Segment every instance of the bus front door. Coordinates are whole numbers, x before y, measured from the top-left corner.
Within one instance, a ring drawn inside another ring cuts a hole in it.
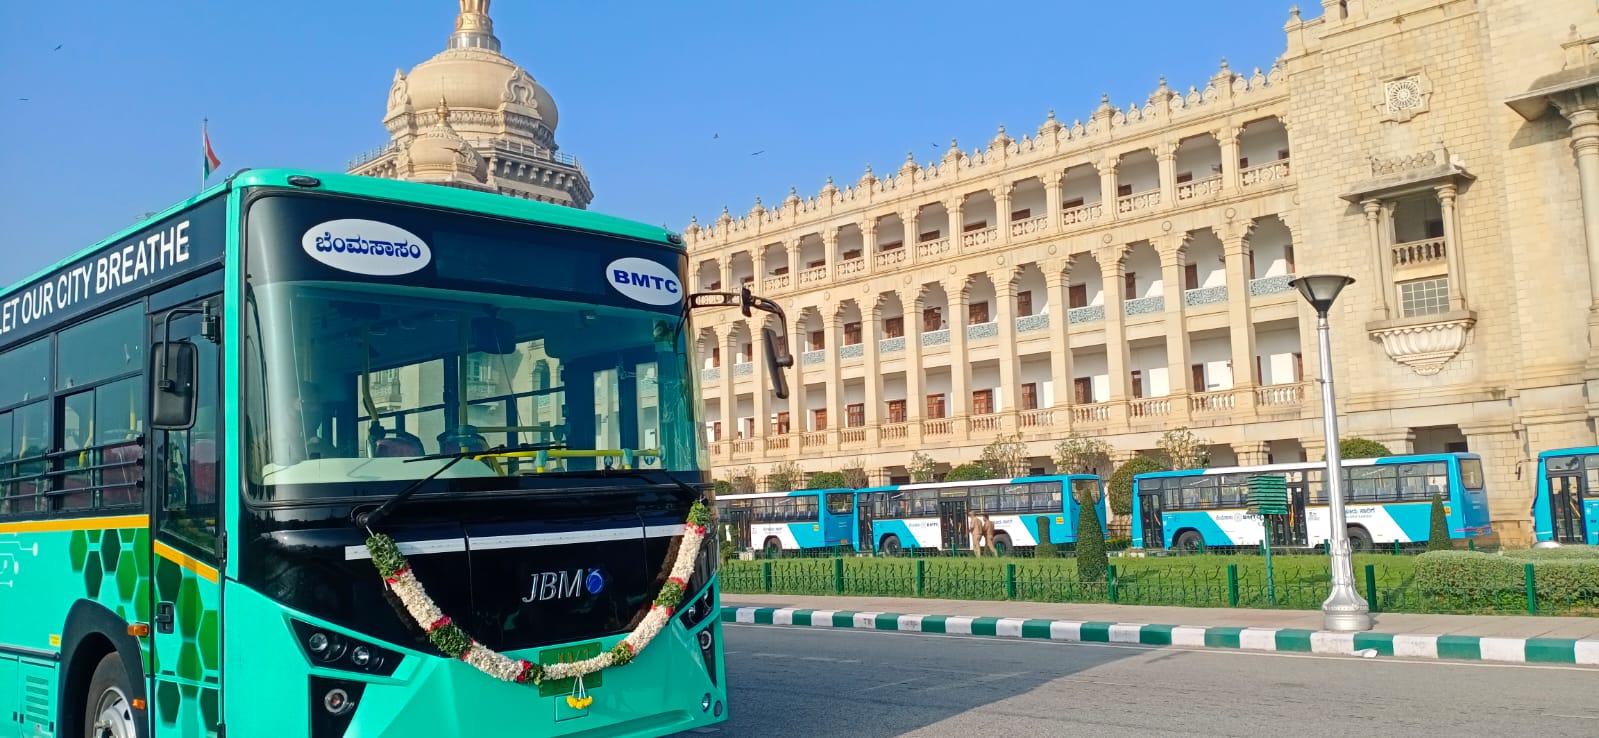
[[[1157,489],[1154,494],[1145,494],[1140,497],[1140,507],[1141,527],[1145,549],[1165,548],[1164,528],[1162,517],[1162,497]]]
[[[951,552],[967,548],[969,544],[969,538],[967,532],[966,509],[967,505],[965,499],[946,499],[939,501],[940,522],[943,548]]]
[[[1306,522],[1306,509],[1308,502],[1308,488],[1302,483],[1288,485],[1289,501],[1289,514],[1278,519],[1281,524],[1273,526],[1273,546],[1309,546]]]
[[[860,495],[856,501],[856,510],[858,522],[858,527],[855,545],[858,551],[871,552],[875,550],[876,543],[873,533],[873,527],[875,507],[880,497],[874,493],[873,495]]]
[[[1577,474],[1553,476],[1549,477],[1550,505],[1554,528],[1555,541],[1565,544],[1587,544],[1587,530],[1584,511],[1584,501],[1592,494],[1587,488],[1586,480],[1579,471]]]

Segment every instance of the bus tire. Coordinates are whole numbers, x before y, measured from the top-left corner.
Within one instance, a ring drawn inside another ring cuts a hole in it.
[[[90,679],[85,702],[84,725],[86,738],[135,738],[140,735],[132,702],[134,692],[127,683],[127,671],[118,652],[112,651],[100,660]]]
[[[996,555],[1001,557],[1014,555],[1014,547],[1011,539],[1007,533],[997,533],[994,537],[994,547]]]
[[[880,552],[887,556],[894,557],[901,555],[902,551],[900,541],[896,535],[887,535],[882,540],[879,548]]]
[[[770,559],[780,558],[782,552],[782,546],[780,541],[775,537],[768,537],[763,544],[763,551],[765,558]]]
[[[1203,542],[1202,536],[1196,531],[1191,529],[1180,532],[1174,541],[1174,548],[1181,551],[1192,552],[1198,552]]]
[[[1352,552],[1363,553],[1370,552],[1373,548],[1373,540],[1371,535],[1365,528],[1358,526],[1349,526],[1347,532]]]

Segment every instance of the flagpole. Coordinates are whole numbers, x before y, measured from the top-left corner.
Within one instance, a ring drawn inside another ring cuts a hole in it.
[[[208,118],[203,118],[202,123],[202,147],[208,146]],[[208,176],[206,171],[209,165],[208,159],[203,163],[202,172],[202,182],[201,191],[203,192],[207,184]],[[209,148],[202,152],[203,156],[209,156]]]

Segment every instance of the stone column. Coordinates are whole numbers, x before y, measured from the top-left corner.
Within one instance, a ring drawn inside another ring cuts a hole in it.
[[[1390,306],[1390,297],[1392,290],[1383,288],[1382,284],[1391,284],[1392,251],[1385,247],[1382,232],[1383,221],[1381,217],[1382,203],[1376,199],[1366,199],[1361,203],[1366,219],[1371,252],[1379,283],[1376,291],[1379,299],[1376,304],[1378,312],[1377,320],[1386,320],[1392,317]]]
[[[799,276],[801,268],[801,239],[790,239],[785,245],[787,253],[789,270],[788,274],[790,288],[797,290],[799,286]]]
[[[836,305],[829,305],[825,307],[824,319],[826,344],[824,357],[827,418],[827,449],[837,450],[839,442],[839,429],[844,426],[843,391],[838,353],[843,344],[842,325],[839,314],[840,308]]]
[[[822,235],[825,262],[829,278],[836,278],[839,274],[839,265],[840,257],[837,247],[838,228],[833,225],[824,229]]]
[[[1127,368],[1130,362],[1129,353],[1125,332],[1124,258],[1126,254],[1126,244],[1116,244],[1099,249],[1095,254],[1101,268],[1103,284],[1109,397],[1096,400],[1123,403],[1130,397],[1130,379]]]
[[[804,316],[802,312],[792,318],[797,322],[787,327],[789,350],[794,360],[790,371],[790,396],[788,400],[790,419],[790,434],[803,433],[808,427],[808,411],[806,391],[805,370],[801,357],[806,344],[807,336],[798,335],[798,321]],[[802,441],[797,438],[790,438],[789,454],[800,455],[802,450]]]
[[[1590,90],[1572,92],[1550,100],[1568,120],[1578,173],[1587,253],[1587,262],[1590,281],[1590,327],[1595,323],[1595,314],[1599,314],[1599,101],[1595,100]]]
[[[1015,268],[1004,268],[990,272],[989,276],[995,287],[999,354],[999,371],[1000,379],[996,394],[998,409],[1006,417],[1016,418],[1016,423],[1019,428],[1020,396],[1020,359],[1016,351],[1016,302]],[[1009,432],[1015,428],[1005,428]]]
[[[753,374],[752,407],[754,419],[753,438],[755,442],[755,450],[758,455],[765,455],[765,438],[770,432],[770,423],[768,403],[770,380],[767,374],[766,363],[763,358],[766,342],[764,330],[756,330],[752,322],[752,354]]]
[[[719,271],[720,291],[735,291],[731,281],[732,269],[733,253],[725,253],[721,259]]]
[[[879,343],[882,334],[881,325],[882,319],[881,294],[869,298],[873,301],[863,311],[862,332],[865,373],[864,393],[865,419],[868,429],[868,440],[876,447],[878,429],[883,421],[884,414],[882,401],[883,387],[883,377],[880,367]]]
[[[1464,270],[1463,254],[1464,246],[1458,226],[1455,205],[1458,192],[1456,184],[1448,183],[1435,188],[1439,199],[1443,224],[1446,253],[1450,275],[1449,284],[1449,304],[1451,310],[1465,310],[1467,302],[1466,274]]]
[[[1176,152],[1179,145],[1173,142],[1163,142],[1151,148],[1157,159],[1160,192],[1163,206],[1168,208],[1173,207],[1177,204],[1177,191],[1175,165]]]
[[[1223,190],[1230,192],[1238,192],[1241,188],[1240,146],[1239,139],[1242,130],[1238,127],[1226,126],[1213,132],[1220,145],[1222,161]]]
[[[1051,360],[1052,402],[1047,406],[1054,409],[1052,420],[1055,428],[1068,428],[1070,423],[1070,412],[1068,407],[1074,400],[1074,370],[1070,343],[1069,304],[1069,264],[1064,260],[1060,263],[1051,263],[1045,275],[1050,311],[1050,338],[1049,343]]]
[[[948,217],[948,230],[949,248],[951,253],[959,253],[964,248],[963,229],[963,212],[964,198],[957,196],[944,201]]]
[[[899,213],[902,222],[903,238],[903,244],[902,248],[906,250],[905,258],[908,265],[920,261],[918,240],[920,228],[918,222],[919,208],[910,208]]]
[[[1049,217],[1048,226],[1052,232],[1058,232],[1062,227],[1062,198],[1064,170],[1051,170],[1041,176],[1046,190],[1046,210]]]
[[[1102,215],[1107,220],[1118,220],[1118,183],[1117,168],[1120,156],[1109,155],[1096,162],[1095,166],[1100,176],[1102,195]]]
[[[909,428],[908,437],[914,446],[920,447],[921,435],[921,420],[925,417],[926,397],[922,356],[922,338],[923,334],[922,313],[924,306],[922,298],[922,285],[917,285],[900,292],[901,305],[906,306],[905,333],[906,420]]]
[[[1253,411],[1255,404],[1254,387],[1258,384],[1255,375],[1255,335],[1250,303],[1249,284],[1251,275],[1249,269],[1249,246],[1242,232],[1223,236],[1223,245],[1229,297],[1229,321],[1233,382],[1236,410],[1246,414]]]
[[[865,261],[864,274],[869,276],[875,274],[878,269],[877,264],[877,243],[876,236],[877,218],[869,216],[864,218],[859,225],[862,235],[862,250]]]
[[[951,382],[950,415],[954,418],[953,431],[958,437],[964,437],[964,419],[970,415],[970,382],[971,366],[967,358],[968,294],[968,276],[960,276],[945,281],[944,288],[948,297],[950,312],[948,323],[949,334]]]
[[[1169,395],[1175,398],[1170,413],[1172,421],[1181,424],[1190,416],[1191,401],[1187,394],[1206,392],[1206,387],[1192,387],[1190,365],[1190,343],[1186,325],[1186,286],[1184,282],[1184,267],[1186,263],[1186,234],[1172,234],[1158,238],[1155,244],[1161,259],[1168,363]]]
[[[996,222],[1000,243],[1008,244],[1011,239],[1010,227],[1011,223],[1011,198],[1014,188],[1012,183],[1007,182],[994,188],[993,195],[996,205]]]
[[[1266,443],[1258,442],[1231,444],[1240,466],[1253,466],[1266,464],[1269,451]],[[1281,461],[1277,463],[1285,463]]]
[[[733,321],[727,324],[727,332],[723,336],[721,387],[722,405],[723,440],[730,443],[727,448],[732,452],[732,442],[738,440],[739,423],[737,414],[736,395],[734,387],[735,379],[734,375],[738,350],[737,327],[742,321]]]

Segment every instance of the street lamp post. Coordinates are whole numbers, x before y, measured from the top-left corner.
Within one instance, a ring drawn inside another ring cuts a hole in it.
[[[1372,625],[1368,604],[1357,592],[1354,582],[1350,545],[1346,520],[1341,468],[1341,458],[1333,384],[1333,367],[1331,362],[1328,311],[1342,289],[1355,281],[1344,275],[1308,275],[1294,279],[1291,283],[1317,312],[1321,383],[1326,451],[1326,470],[1324,479],[1329,503],[1332,584],[1330,594],[1322,606],[1325,630],[1344,632],[1369,630]]]

